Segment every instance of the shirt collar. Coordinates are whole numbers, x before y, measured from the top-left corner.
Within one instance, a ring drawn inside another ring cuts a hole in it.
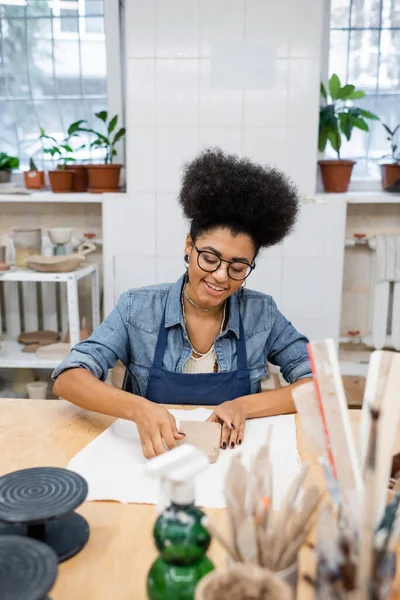
[[[182,288],[184,283],[184,276],[181,276],[171,287],[168,295],[165,312],[165,326],[168,328],[179,324],[184,325],[181,303]],[[239,339],[239,307],[238,296],[240,290],[228,298],[229,304],[229,315],[227,327],[227,330],[231,330]]]

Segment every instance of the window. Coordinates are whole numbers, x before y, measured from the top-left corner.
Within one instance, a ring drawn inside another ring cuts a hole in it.
[[[366,98],[358,101],[359,105],[377,114],[383,122],[392,128],[400,122],[400,0],[331,0],[331,20],[329,74],[337,73],[342,81],[350,83],[366,92]],[[350,142],[344,141],[341,153],[343,157],[354,158],[357,162],[354,171],[355,178],[379,178],[379,161],[383,155],[391,153],[382,123],[369,121],[370,135],[355,129]]]
[[[62,139],[71,123],[83,118],[93,127],[93,113],[107,108],[105,39],[104,32],[104,0],[27,0],[27,6],[0,5],[0,150],[20,157],[22,169],[27,166],[31,155],[40,167],[52,168],[39,140],[39,128],[43,127],[46,133],[58,139]],[[87,148],[79,152],[79,159],[93,158]]]

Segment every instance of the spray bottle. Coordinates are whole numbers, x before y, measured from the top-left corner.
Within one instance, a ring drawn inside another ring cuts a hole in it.
[[[193,600],[196,586],[201,578],[214,569],[214,565],[206,555],[211,539],[209,534],[201,523],[204,513],[194,505],[195,495],[194,478],[209,465],[208,456],[188,443],[149,461],[146,474],[160,479],[161,485],[161,513],[156,522],[154,529],[155,542],[160,555],[151,566],[147,581],[147,592],[150,600]]]

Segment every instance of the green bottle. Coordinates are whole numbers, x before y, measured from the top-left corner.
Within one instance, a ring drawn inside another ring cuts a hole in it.
[[[194,600],[196,586],[202,577],[214,569],[214,565],[206,555],[211,539],[208,532],[201,523],[204,513],[194,505],[195,496],[194,477],[209,465],[208,458],[204,453],[190,445],[186,444],[148,462],[147,474],[160,478],[161,482],[161,489],[164,494],[162,504],[165,508],[157,519],[154,529],[155,542],[160,555],[151,566],[147,580],[147,591],[149,600]]]

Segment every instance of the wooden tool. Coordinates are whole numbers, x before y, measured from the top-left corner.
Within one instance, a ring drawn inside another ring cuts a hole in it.
[[[309,344],[309,354],[316,385],[316,391],[320,407],[322,420],[326,425],[327,442],[332,451],[333,471],[338,480],[342,490],[346,490],[350,494],[355,493],[355,502],[360,498],[364,488],[361,473],[360,465],[355,443],[350,424],[346,399],[340,372],[335,343],[332,339]]]

